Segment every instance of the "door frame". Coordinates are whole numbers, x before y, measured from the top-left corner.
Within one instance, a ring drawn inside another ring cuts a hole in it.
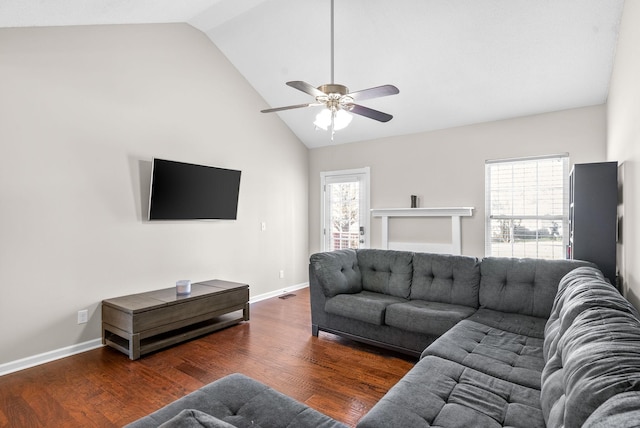
[[[365,242],[361,244],[360,248],[369,248],[371,238],[370,233],[370,167],[343,170],[327,171],[320,172],[320,207],[321,211],[320,220],[320,239],[322,251],[327,251],[325,225],[327,218],[327,212],[325,192],[326,180],[329,177],[351,176],[358,175],[364,176],[360,184],[364,185],[364,190],[361,189],[361,197],[365,200],[360,202],[360,208],[361,212],[360,217],[365,231],[364,238]]]

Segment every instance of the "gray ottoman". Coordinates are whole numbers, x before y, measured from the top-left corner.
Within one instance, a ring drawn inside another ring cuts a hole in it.
[[[162,408],[151,414],[128,425],[127,428],[159,427],[201,427],[224,428],[232,427],[273,428],[297,427],[306,428],[347,428],[345,425],[261,383],[241,374],[232,374],[209,384]]]

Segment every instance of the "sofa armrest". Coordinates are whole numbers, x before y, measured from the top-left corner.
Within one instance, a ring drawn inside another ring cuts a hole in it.
[[[311,311],[312,331],[312,335],[317,337],[319,332],[319,326],[326,324],[326,313],[325,311],[326,297],[315,273],[315,270],[311,264],[309,266],[309,279],[310,299]]]
[[[356,293],[362,290],[361,276],[358,265],[356,251],[351,249],[347,249],[330,252],[311,254],[309,266],[309,280],[312,326],[312,334],[317,337],[320,326],[326,325],[327,315],[325,309],[326,300],[338,294],[351,293]]]

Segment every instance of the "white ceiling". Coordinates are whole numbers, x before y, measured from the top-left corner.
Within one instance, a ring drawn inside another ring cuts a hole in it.
[[[348,129],[337,132],[333,143],[328,132],[315,130],[312,123],[318,107],[276,113],[309,148],[419,132],[606,103],[623,0],[335,0],[335,80],[353,91],[383,84],[395,84],[401,94],[362,102],[366,106],[392,114],[394,118],[386,124],[356,115]],[[330,82],[330,0],[0,0],[0,27],[187,22],[205,33],[265,100],[256,110],[314,101],[311,96],[284,85],[287,80],[302,80],[316,86]]]

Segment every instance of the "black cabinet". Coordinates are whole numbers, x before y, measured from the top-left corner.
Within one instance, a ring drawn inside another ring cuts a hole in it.
[[[568,257],[575,259],[585,260],[596,263],[605,276],[612,284],[616,284],[616,251],[618,190],[617,177],[617,162],[603,162],[601,163],[575,164],[570,175],[569,236]]]

